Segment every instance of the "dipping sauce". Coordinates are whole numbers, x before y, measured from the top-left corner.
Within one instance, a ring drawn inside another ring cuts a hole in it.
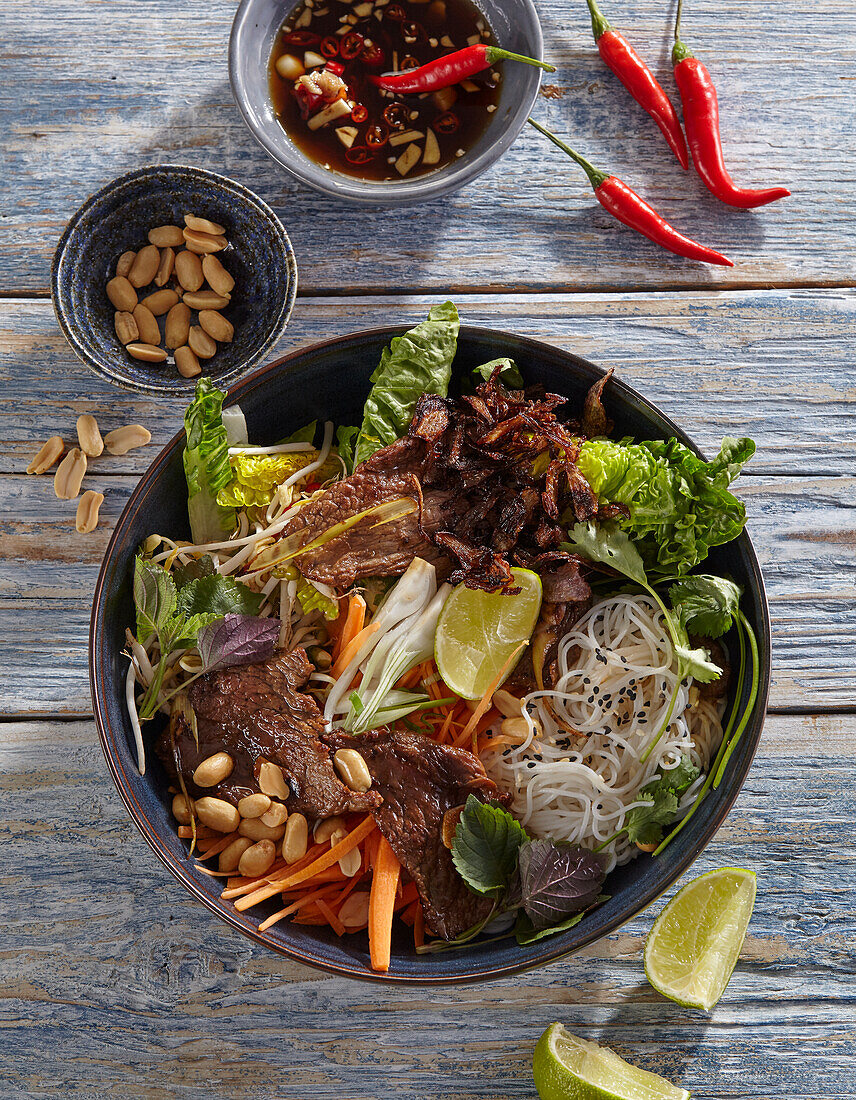
[[[291,139],[308,157],[325,167],[362,180],[392,181],[416,177],[441,168],[459,158],[480,138],[498,106],[502,73],[490,70],[438,92],[410,96],[383,91],[370,82],[369,76],[414,68],[472,44],[498,45],[484,16],[469,0],[353,0],[303,0],[289,14],[277,36],[270,60],[269,83],[276,116]]]

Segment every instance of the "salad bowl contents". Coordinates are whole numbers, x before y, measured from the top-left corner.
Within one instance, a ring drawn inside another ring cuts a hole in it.
[[[316,965],[395,980],[460,980],[535,965],[597,938],[643,908],[695,859],[736,796],[759,736],[769,670],[766,608],[741,504],[728,487],[755,449],[750,440],[725,439],[717,457],[705,462],[661,416],[612,378],[552,349],[516,338],[463,330],[451,302],[384,347],[369,387],[330,396],[336,369],[385,344],[389,332],[336,342],[263,371],[224,403],[224,394],[203,377],[186,415],[186,438],[175,440],[144,480],[120,521],[100,578],[93,617],[93,693],[105,749],[124,797],[161,858],[211,907],[260,941]]]

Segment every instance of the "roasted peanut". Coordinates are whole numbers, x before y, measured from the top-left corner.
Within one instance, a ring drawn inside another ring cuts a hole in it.
[[[342,872],[346,877],[351,878],[355,876],[360,870],[362,863],[362,857],[358,848],[354,848],[339,859],[338,863]]]
[[[225,296],[220,295],[211,290],[200,290],[193,292],[186,292],[182,300],[193,309],[199,310],[216,309],[220,309],[230,304],[230,298]]]
[[[178,296],[175,291],[165,288],[154,292],[143,299],[141,304],[150,310],[156,317],[167,313],[179,300]]]
[[[165,225],[151,229],[148,234],[148,241],[159,248],[181,246],[183,243],[182,229],[178,226],[174,225]]]
[[[329,818],[316,822],[313,832],[313,836],[316,843],[322,844],[330,841],[333,836],[340,833],[346,836],[346,830],[344,819],[339,816],[334,816]]]
[[[302,858],[306,854],[308,843],[308,824],[304,815],[300,813],[292,813],[286,823],[284,836],[282,844],[282,856],[286,863],[291,864]]]
[[[238,809],[242,818],[248,819],[259,818],[269,810],[271,806],[271,800],[267,795],[260,793],[255,793],[244,797],[238,802]]]
[[[190,251],[199,255],[216,252],[226,247],[227,243],[225,236],[211,234],[186,228],[183,232],[186,248]]]
[[[500,725],[501,732],[507,736],[518,737],[522,740],[528,736],[530,730],[530,726],[526,719],[522,716],[505,718]],[[533,721],[534,729],[534,736],[539,737],[541,730],[540,724],[537,721]]]
[[[139,330],[135,319],[133,313],[125,311],[116,311],[114,315],[114,327],[117,337],[121,344],[125,345],[139,340]]]
[[[104,437],[105,447],[110,454],[117,455],[123,455],[133,449],[146,445],[151,439],[151,433],[141,425],[136,424],[126,426],[113,430]]]
[[[238,837],[219,854],[218,865],[218,869],[222,872],[232,872],[237,870],[240,859],[244,852],[254,844],[251,838],[242,837]]]
[[[208,219],[202,218],[192,215],[186,214],[184,217],[185,225],[189,229],[208,234],[217,236],[224,235],[226,231],[223,226]]]
[[[280,802],[272,802],[269,808],[260,818],[261,822],[270,827],[275,827],[285,824],[288,817],[288,812],[286,807]]]
[[[341,922],[347,929],[360,929],[368,924],[370,894],[365,891],[356,891],[347,897],[340,907],[338,915]]]
[[[68,453],[57,468],[54,481],[54,489],[56,496],[60,499],[69,500],[74,499],[78,496],[87,465],[86,455],[79,448],[73,448]]]
[[[190,825],[192,816],[191,813],[192,800],[189,804],[185,795],[179,793],[174,796],[172,803],[172,813],[177,822],[182,825]]]
[[[216,831],[224,834],[233,832],[239,826],[240,818],[237,808],[225,800],[210,796],[205,796],[195,801],[196,814],[201,823]]]
[[[522,716],[523,711],[523,705],[521,700],[504,689],[498,689],[493,696],[493,705],[506,717],[513,718]]]
[[[173,247],[166,247],[161,250],[159,267],[154,279],[155,285],[161,287],[165,286],[173,274],[175,259],[175,253]]]
[[[364,792],[369,790],[372,784],[372,778],[364,759],[359,752],[353,749],[340,749],[334,755],[334,765],[343,781],[350,790],[357,792]]]
[[[458,823],[462,814],[464,808],[462,804],[461,806],[453,807],[446,811],[443,817],[441,835],[442,843],[447,849],[451,850]]]
[[[199,323],[208,335],[218,342],[230,343],[234,336],[234,327],[222,314],[214,310],[203,309],[198,312]]]
[[[139,288],[146,286],[153,281],[160,264],[160,251],[155,245],[148,244],[138,252],[132,264],[127,277],[133,287]]]
[[[78,506],[76,515],[75,526],[78,533],[91,533],[98,525],[100,507],[104,499],[104,495],[93,490],[88,490],[81,496]]]
[[[274,841],[280,840],[284,835],[285,829],[284,825],[274,826],[265,825],[261,820],[257,819],[243,819],[238,826],[239,834],[257,840],[266,839]]]
[[[133,309],[133,317],[138,329],[140,342],[154,346],[159,346],[161,337],[160,330],[154,315],[145,304],[140,303]]]
[[[154,363],[164,362],[167,357],[167,353],[162,349],[152,344],[144,342],[134,342],[126,345],[126,351],[134,358],[138,360]]]
[[[189,346],[185,346],[175,349],[174,355],[175,361],[178,370],[181,375],[186,378],[191,378],[201,374],[201,367],[198,359],[195,354]]]
[[[137,303],[137,294],[135,288],[126,277],[117,275],[106,284],[106,292],[110,301],[118,311],[129,312],[133,310]]]
[[[64,450],[64,443],[61,437],[52,435],[42,446],[35,457],[26,468],[27,474],[39,475],[44,473],[54,465],[62,455]]]
[[[126,251],[117,259],[115,274],[119,276],[127,277],[127,275],[130,270],[136,255],[136,251]]]
[[[172,306],[167,314],[165,322],[164,341],[167,348],[172,350],[185,346],[188,339],[191,315],[191,309],[183,302],[178,302]]]
[[[87,456],[97,457],[103,452],[104,444],[95,418],[90,414],[83,414],[77,419],[76,426],[80,448]]]
[[[214,254],[206,254],[202,260],[202,269],[206,280],[214,292],[225,297],[230,296],[235,284],[235,280]]]
[[[290,795],[290,791],[280,767],[269,761],[262,759],[259,770],[259,786],[262,792],[272,797],[287,800]]]
[[[175,273],[178,281],[184,290],[193,292],[197,291],[202,287],[204,280],[202,265],[198,256],[189,251],[180,251],[175,258]]]
[[[238,872],[245,877],[254,878],[264,874],[271,866],[275,859],[275,844],[269,839],[261,839],[246,850],[240,857],[238,864]]]
[[[196,768],[193,773],[193,782],[200,787],[214,787],[230,775],[234,767],[234,761],[230,754],[224,751],[220,751],[204,759]]]

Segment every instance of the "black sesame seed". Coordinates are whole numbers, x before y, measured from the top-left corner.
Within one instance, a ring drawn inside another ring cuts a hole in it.
[[[530,761],[527,763],[527,767],[531,769],[536,767],[536,763],[534,761]]]
[[[584,684],[588,685],[592,682],[591,681],[589,677],[584,677],[583,682]]]

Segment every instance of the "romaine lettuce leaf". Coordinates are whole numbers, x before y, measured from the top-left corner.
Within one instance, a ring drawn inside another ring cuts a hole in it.
[[[305,451],[266,455],[249,454],[232,456],[230,462],[234,479],[217,494],[217,504],[234,507],[267,506],[281,483],[304,467],[317,460],[319,452],[313,449]],[[315,481],[323,482],[341,472],[341,467],[336,457],[330,457],[324,465],[310,475]]]
[[[623,529],[629,533],[649,573],[684,574],[704,559],[711,548],[734,540],[745,525],[745,507],[727,489],[756,448],[751,440],[725,438],[719,455],[709,464],[675,439],[638,443],[600,439],[586,440],[581,449],[577,465],[601,501],[626,505],[631,515],[618,521]]]
[[[352,469],[378,450],[404,435],[411,420],[419,396],[424,392],[447,395],[460,324],[457,310],[451,301],[431,308],[428,319],[399,337],[395,337],[384,351],[379,365],[371,376],[372,388],[365,404],[363,422],[354,442]],[[353,438],[349,429],[339,429],[340,452],[344,455]]]
[[[209,378],[203,377],[197,383],[194,399],[185,414],[186,445],[182,456],[188,489],[188,510],[193,541],[198,544],[230,538],[236,523],[235,509],[217,504],[217,495],[233,478],[228,456],[228,441],[221,414],[225,393],[215,387]]]

